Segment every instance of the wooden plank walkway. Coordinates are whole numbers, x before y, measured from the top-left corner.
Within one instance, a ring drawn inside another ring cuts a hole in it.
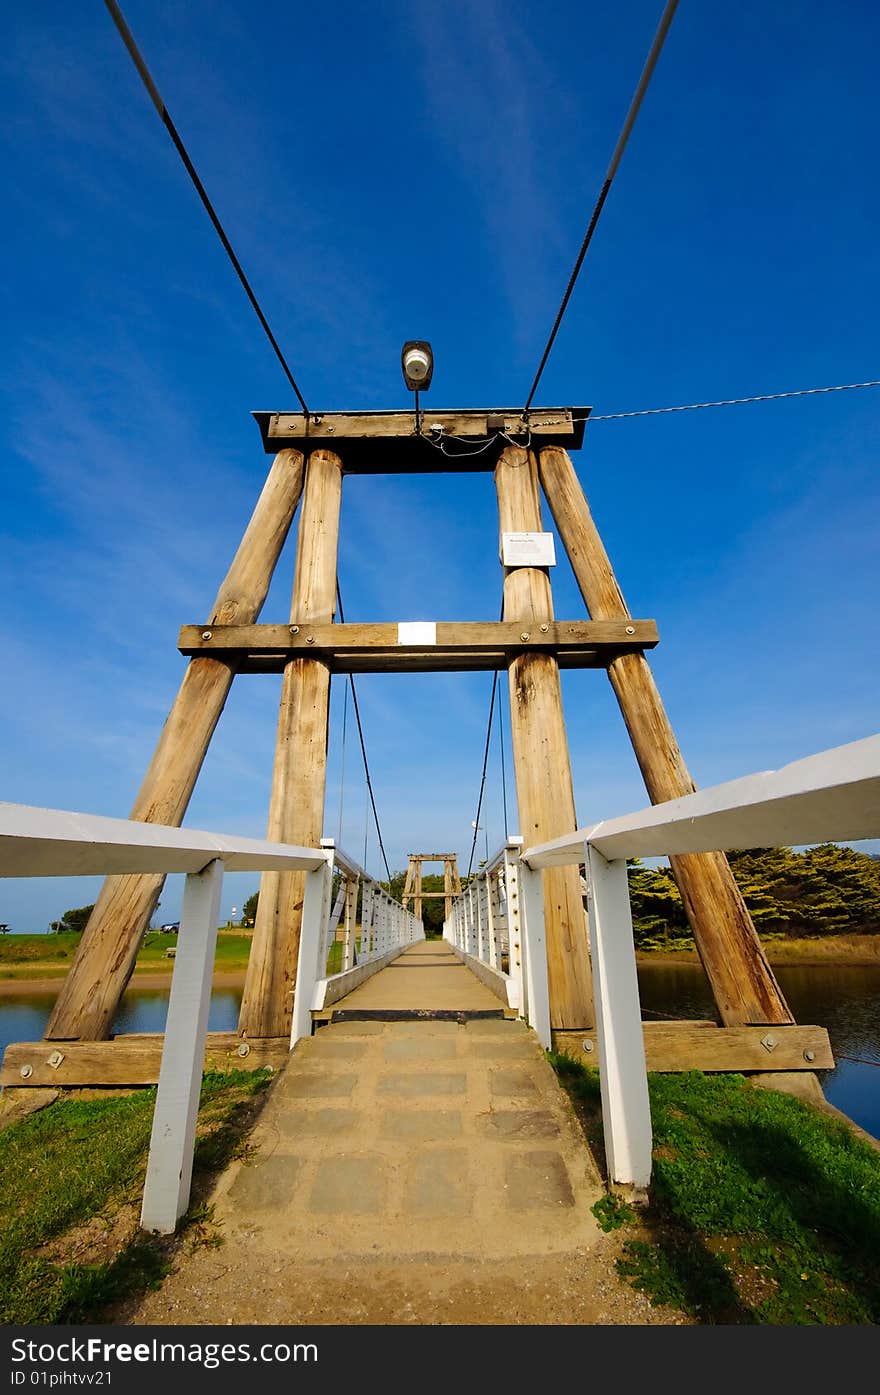
[[[395,1306],[406,1293],[413,1313],[430,1310],[430,1297],[456,1272],[472,1284],[503,1272],[506,1282],[530,1284],[521,1262],[579,1264],[601,1237],[590,1208],[604,1190],[571,1108],[533,1033],[518,1020],[498,1018],[382,1020],[378,1017],[319,1025],[314,1036],[299,1043],[273,1085],[245,1157],[233,1163],[219,1181],[211,1201],[234,1262],[234,1314],[238,1322],[297,1321],[305,1312],[311,1321],[406,1321]],[[378,1013],[406,1008],[482,1013],[501,1009],[501,1003],[441,941],[413,946],[336,1007]],[[204,1276],[228,1251],[217,1251],[210,1260],[197,1252],[129,1317],[133,1322],[224,1322],[231,1298],[224,1283],[213,1294]],[[314,1316],[316,1286],[333,1273],[350,1294],[362,1294],[365,1317]],[[383,1308],[374,1288],[380,1271],[393,1299]]]

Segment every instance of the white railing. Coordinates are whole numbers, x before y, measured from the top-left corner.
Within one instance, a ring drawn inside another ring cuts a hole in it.
[[[291,1041],[292,1045],[312,1032],[312,1012],[324,1009],[354,989],[357,984],[399,955],[407,946],[425,937],[423,922],[391,897],[386,889],[329,840],[322,840],[322,848],[327,854],[326,871],[321,871],[320,907],[307,921],[304,906],[303,925],[300,941]],[[342,929],[340,967],[336,971],[332,957]],[[338,882],[334,899],[333,881]]]
[[[184,873],[186,878],[179,934],[174,962],[140,1222],[145,1230],[172,1233],[189,1203],[195,1134],[205,1048],[223,877],[224,871],[300,871],[306,873],[298,977],[291,1044],[311,1031],[311,1002],[318,976],[325,977],[330,937],[330,899],[335,862],[345,884],[371,888],[372,907],[357,945],[354,906],[349,893],[345,955],[381,966],[414,919],[332,844],[315,849],[77,813],[0,803],[0,876],[16,877],[158,873]]]
[[[521,857],[534,871],[574,863],[584,865],[588,886],[589,927],[606,1155],[610,1180],[643,1188],[650,1181],[652,1134],[626,865],[626,858],[758,847],[796,846],[825,841],[855,840],[880,836],[880,736],[873,736],[793,763],[777,771],[760,773],[579,830],[570,835],[525,850]]]
[[[551,1043],[546,954],[541,880],[521,858],[522,838],[512,838],[468,881],[468,885],[453,900],[450,915],[444,923],[444,937],[461,955],[469,966],[533,1027],[546,1049]]]

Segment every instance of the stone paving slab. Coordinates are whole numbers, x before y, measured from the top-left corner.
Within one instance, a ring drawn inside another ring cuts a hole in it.
[[[298,1044],[270,1091],[247,1158],[233,1164],[216,1187],[215,1210],[238,1254],[310,1262],[346,1257],[373,1263],[384,1257],[431,1263],[431,1256],[479,1261],[550,1255],[592,1245],[600,1232],[589,1210],[603,1189],[571,1109],[533,1033],[522,1022],[500,1018],[458,1022],[420,1020],[331,1023],[317,1027],[315,1036]],[[434,946],[414,957],[425,962],[442,959]],[[482,1004],[498,1001],[474,978]],[[424,995],[410,1005],[424,1007]]]

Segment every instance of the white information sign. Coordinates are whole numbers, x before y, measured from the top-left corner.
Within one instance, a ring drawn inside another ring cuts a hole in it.
[[[436,622],[398,622],[398,645],[404,645],[435,646],[437,642],[436,637]]]
[[[501,559],[504,566],[509,567],[522,566],[551,567],[556,565],[554,538],[552,533],[540,532],[503,532],[502,537]]]

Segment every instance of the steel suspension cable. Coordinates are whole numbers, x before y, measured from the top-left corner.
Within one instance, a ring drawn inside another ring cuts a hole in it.
[[[353,675],[349,673],[348,678],[364,768],[366,782],[376,830],[378,843],[388,879],[390,892],[391,874],[382,836],[366,750],[364,735],[356,689]],[[336,591],[340,622],[344,624],[344,613],[339,582],[337,577]]]
[[[498,720],[502,791],[505,842],[509,839],[509,832],[507,799],[506,766],[504,739],[504,730],[502,713],[503,709],[503,700],[498,701]]]
[[[116,0],[105,0],[105,4],[152,102],[174,145],[269,341],[286,377],[307,417],[311,414],[290,368],[237,256],[234,251],[224,229],[154,81]]]
[[[667,0],[661,19],[614,150],[584,238],[525,405],[525,412],[530,408],[583,263],[641,105],[648,87],[678,4],[678,0]]]
[[[498,669],[494,674],[490,701],[489,712],[480,786],[476,815],[474,823],[474,836],[472,842],[467,872],[467,878],[471,873],[479,829],[479,822],[486,781],[487,769],[492,731],[492,726],[498,681]]]

